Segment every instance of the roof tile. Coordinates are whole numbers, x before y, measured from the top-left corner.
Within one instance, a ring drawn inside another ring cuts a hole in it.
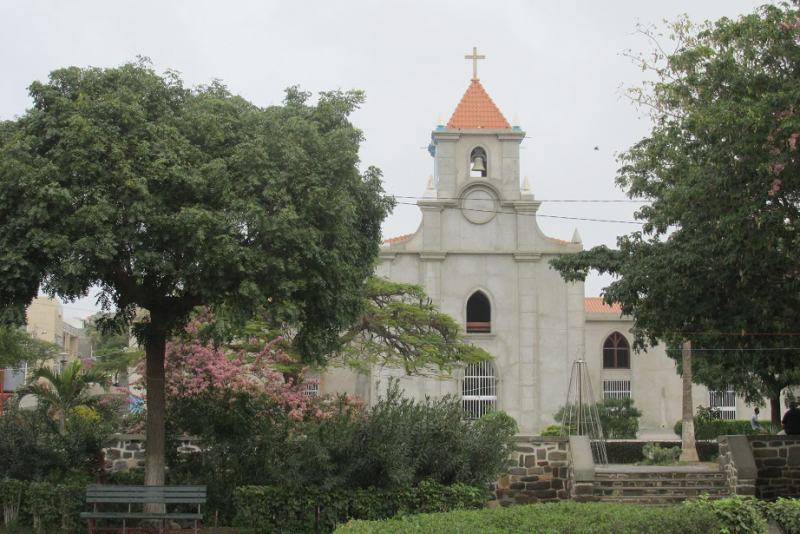
[[[393,244],[402,242],[407,240],[415,234],[411,233],[410,234],[406,234],[398,237],[390,238],[384,240],[383,243],[389,244]]]
[[[604,302],[602,297],[585,297],[585,313],[622,313],[622,309],[620,303],[615,303],[610,306]]]
[[[478,80],[473,79],[470,85],[461,100],[446,126],[447,129],[512,129],[509,124]]]

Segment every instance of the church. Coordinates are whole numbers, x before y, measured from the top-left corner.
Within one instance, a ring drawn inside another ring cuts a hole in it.
[[[596,398],[633,397],[635,406],[642,411],[640,435],[670,437],[674,423],[681,418],[681,381],[674,364],[661,346],[638,353],[632,351],[631,319],[596,297],[585,297],[583,283],[566,283],[549,264],[550,259],[584,250],[577,229],[570,242],[546,236],[536,222],[540,204],[526,179],[520,180],[520,146],[526,135],[519,125],[509,123],[477,78],[477,59],[484,59],[473,50],[473,77],[447,123],[435,125],[428,148],[433,161],[433,172],[417,204],[423,218],[415,233],[385,240],[376,274],[394,281],[421,285],[442,311],[452,316],[464,328],[466,341],[488,351],[496,359],[455,371],[450,379],[404,376],[400,370],[376,367],[367,375],[344,369],[330,369],[320,377],[319,390],[326,393],[347,392],[360,395],[366,402],[373,402],[384,392],[389,377],[398,377],[406,396],[421,398],[449,394],[461,397],[466,414],[475,418],[490,410],[503,410],[515,418],[522,435],[536,435],[554,422],[553,415],[565,404],[573,361],[584,358]],[[709,392],[705,387],[694,386],[694,405],[717,406],[726,420],[751,418],[752,412],[732,391]]]

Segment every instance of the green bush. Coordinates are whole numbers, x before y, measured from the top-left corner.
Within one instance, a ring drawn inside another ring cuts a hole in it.
[[[767,523],[761,511],[759,502],[754,499],[744,499],[738,496],[716,500],[709,500],[707,495],[696,500],[683,502],[682,510],[687,511],[694,511],[698,510],[709,511],[715,515],[720,527],[720,532],[726,532],[739,534],[754,533],[767,534]]]
[[[516,506],[491,510],[459,511],[441,514],[429,514],[401,517],[383,521],[352,521],[334,531],[338,534],[396,534],[412,532],[430,534],[492,534],[496,533],[513,534],[519,533],[544,534],[577,533],[612,534],[705,534],[719,531],[719,522],[713,511],[699,507],[688,509],[678,506],[661,508],[657,507],[631,506],[619,504],[583,503],[563,503]]]
[[[329,532],[350,519],[377,520],[404,515],[484,507],[489,495],[484,484],[479,487],[457,484],[447,486],[425,480],[416,486],[399,487],[392,489],[362,488],[332,492],[313,488],[291,492],[281,488],[252,486],[237,488],[235,495],[236,516],[233,524],[251,533],[304,533]]]
[[[774,521],[779,524],[785,534],[800,534],[800,500],[792,499],[778,498],[775,502],[769,503],[762,503],[764,509],[764,513],[767,518]]]
[[[646,443],[642,450],[642,453],[645,458],[644,463],[647,465],[659,465],[672,464],[677,462],[681,454],[681,448],[677,446],[669,448],[663,447],[656,443]]]
[[[640,410],[634,407],[634,401],[631,397],[619,399],[613,398],[603,399],[595,404],[605,439],[635,439],[639,428],[639,418],[642,414]],[[563,423],[567,410],[567,406],[561,406],[554,416],[554,420],[558,423]],[[591,405],[583,405],[584,414],[591,410]]]
[[[541,432],[541,436],[560,436],[562,429],[562,425],[548,425],[545,430]]]
[[[628,440],[622,441],[612,440],[606,442],[606,447],[609,463],[616,464],[631,464],[644,462],[645,458],[643,451],[643,447],[649,442],[634,440]],[[696,446],[700,461],[707,462],[715,461],[719,454],[718,445],[715,441],[711,442],[707,441],[697,441]],[[653,442],[664,448],[680,447],[682,442],[674,440],[672,441],[659,441]]]
[[[252,417],[253,413],[263,413],[265,408],[252,406],[260,400],[242,395],[221,399],[201,398],[179,405],[168,415],[170,434],[176,436],[185,431],[203,439],[204,451],[196,454],[176,454],[168,443],[168,484],[200,484],[208,487],[208,511],[219,511],[220,524],[230,524],[236,511],[233,503],[237,486],[278,486],[291,495],[302,495],[310,488],[317,488],[331,495],[345,494],[370,487],[395,492],[402,488],[417,488],[424,480],[447,486],[461,483],[470,486],[483,486],[505,470],[517,428],[515,420],[503,412],[489,413],[477,421],[465,420],[460,399],[451,396],[421,401],[404,398],[394,381],[386,393],[372,408],[361,410],[336,410],[337,416],[297,422],[277,412],[268,417]]]

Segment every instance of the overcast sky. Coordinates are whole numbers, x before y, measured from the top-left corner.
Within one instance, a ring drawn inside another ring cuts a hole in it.
[[[516,114],[527,134],[521,154],[521,174],[529,178],[536,198],[544,201],[537,222],[548,236],[569,240],[577,227],[587,248],[601,244],[614,246],[617,236],[636,230],[639,225],[586,220],[632,221],[635,205],[620,203],[559,203],[554,200],[618,200],[626,198],[613,182],[618,167],[615,156],[648,134],[650,123],[620,94],[623,87],[639,84],[645,75],[621,54],[628,49],[645,52],[652,48],[645,38],[635,33],[637,22],[658,24],[686,13],[693,22],[750,14],[763,0],[629,0],[544,2],[531,0],[478,1],[458,0],[348,1],[178,0],[0,0],[0,120],[13,119],[31,106],[27,88],[33,80],[46,80],[50,71],[65,66],[112,67],[147,55],[157,71],[178,70],[188,86],[220,79],[234,92],[261,106],[281,103],[285,87],[296,85],[313,92],[354,88],[366,91],[368,101],[352,118],[367,138],[361,152],[362,166],[377,165],[384,172],[385,188],[400,204],[384,226],[384,238],[415,232],[420,220],[415,198],[421,197],[434,164],[426,149],[439,114],[447,121],[470,83],[473,62],[463,58],[475,47],[486,59],[478,62],[478,75],[485,89],[510,122]],[[83,316],[91,313],[93,298],[65,306],[66,315]],[[586,296],[597,296],[609,280],[594,276],[586,282]]]

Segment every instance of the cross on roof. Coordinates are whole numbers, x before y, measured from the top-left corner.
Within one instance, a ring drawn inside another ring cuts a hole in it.
[[[477,60],[481,59],[485,59],[485,55],[477,55],[477,48],[473,47],[473,55],[465,55],[465,59],[473,59],[473,76],[472,80],[478,80],[477,73]]]

